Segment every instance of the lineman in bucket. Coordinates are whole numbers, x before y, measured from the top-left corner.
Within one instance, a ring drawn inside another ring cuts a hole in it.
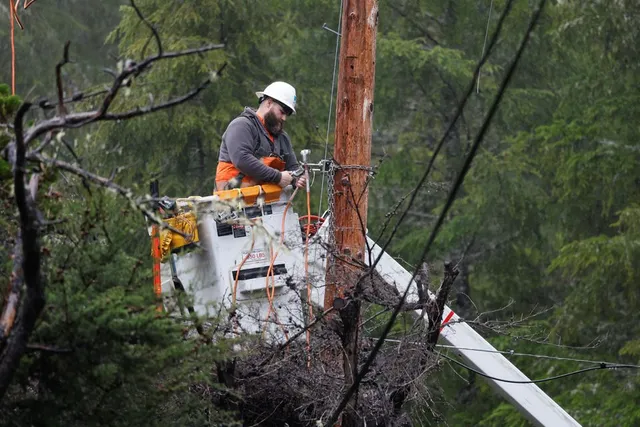
[[[222,137],[222,141],[216,173],[216,191],[239,188],[266,183],[274,183],[284,188],[294,181],[293,171],[300,168],[291,144],[290,138],[283,129],[285,122],[290,115],[295,114],[296,100],[296,89],[288,83],[277,81],[267,86],[264,90],[256,93],[259,100],[259,106],[257,110],[248,107],[229,124]],[[304,176],[296,179],[297,187],[302,188],[306,185]]]

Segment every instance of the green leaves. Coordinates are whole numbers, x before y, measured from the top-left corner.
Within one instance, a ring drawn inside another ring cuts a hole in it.
[[[579,353],[563,347],[554,350],[554,354],[637,362],[638,306],[637,287],[640,214],[638,207],[640,131],[633,117],[638,117],[638,75],[635,56],[640,36],[637,28],[630,28],[628,17],[639,11],[635,2],[594,2],[564,3],[549,7],[506,96],[470,172],[451,215],[438,238],[432,260],[448,257],[466,264],[469,271],[468,283],[460,285],[473,301],[474,309],[468,316],[505,306],[512,297],[515,303],[495,314],[497,319],[510,320],[511,316],[551,308],[540,316],[552,342],[585,347],[599,340],[600,347]],[[457,103],[482,46],[481,31],[494,24],[486,4],[463,2],[454,7],[426,2],[396,2],[392,9],[402,11],[394,24],[385,24],[379,43],[377,94],[377,126],[385,128],[377,142],[391,160],[384,162],[373,186],[391,206],[412,188],[399,186],[416,180],[424,168]],[[637,398],[637,376],[630,373],[600,373],[546,386],[583,425],[633,425],[637,416],[632,402]],[[529,11],[527,3],[516,3],[496,52],[482,71],[479,85],[437,162],[431,182],[446,181],[457,171],[490,99]],[[429,192],[426,186],[393,247],[402,258],[410,261],[429,233],[446,192]],[[483,403],[493,398],[483,391],[475,401],[453,409],[461,425],[519,425],[522,421],[511,407]],[[547,375],[549,369],[576,368],[551,362],[544,364],[518,359],[518,366],[526,373]],[[370,230],[385,220],[378,203],[370,216]],[[423,35],[427,21],[440,44],[435,46]],[[527,348],[520,339],[499,344]],[[531,347],[531,353],[547,352],[543,346]],[[494,3],[494,16],[504,6]],[[614,419],[606,419],[605,413],[620,414]]]
[[[71,426],[100,425],[213,425],[231,420],[227,414],[214,407],[211,401],[192,392],[194,386],[216,388],[213,372],[215,362],[224,360],[231,354],[230,345],[221,337],[215,345],[201,345],[197,339],[187,341],[183,336],[188,325],[157,310],[152,288],[151,261],[147,255],[150,242],[143,221],[112,194],[95,189],[90,194],[79,187],[68,186],[64,190],[70,200],[63,205],[59,216],[68,220],[57,225],[44,240],[49,249],[44,270],[47,277],[47,305],[30,342],[64,350],[58,353],[44,351],[36,352],[24,361],[9,398],[2,402],[1,411],[13,414],[9,422],[18,425],[28,423]],[[35,381],[38,385],[38,393],[29,393],[27,386]],[[26,409],[31,405],[40,407],[38,411]]]
[[[21,103],[21,98],[15,95],[10,95],[10,87],[6,84],[0,84],[0,123],[7,123],[11,119],[13,115],[17,110]],[[7,144],[0,141],[0,147],[5,148],[3,147]]]

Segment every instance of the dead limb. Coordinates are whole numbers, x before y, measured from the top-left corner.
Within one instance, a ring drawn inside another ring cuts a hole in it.
[[[188,49],[176,52],[169,52],[149,57],[138,63],[131,63],[123,67],[123,69],[116,77],[110,88],[103,98],[101,105],[97,110],[67,114],[63,117],[55,117],[38,123],[29,130],[24,137],[25,144],[29,145],[31,141],[52,130],[63,128],[77,128],[98,121],[113,121],[131,118],[172,107],[193,98],[210,84],[214,77],[212,76],[198,87],[187,94],[170,100],[162,104],[133,110],[123,113],[110,114],[108,111],[113,101],[126,80],[143,72],[153,63],[159,60],[175,58],[197,54],[224,48],[224,44],[211,44],[198,48]],[[215,76],[219,75],[226,65],[224,63]]]
[[[56,65],[56,78],[58,98],[58,115],[62,116],[67,113],[66,109],[64,105],[64,93],[61,74],[61,70],[64,65],[70,62],[69,59],[69,51],[70,41],[67,41],[64,47],[62,60]]]
[[[7,307],[7,323],[2,325],[3,335],[0,339],[0,399],[5,394],[21,358],[27,347],[28,340],[35,326],[36,321],[45,304],[43,279],[41,275],[39,225],[37,219],[37,214],[34,200],[25,187],[25,173],[26,153],[25,142],[23,138],[23,119],[32,104],[23,103],[18,110],[14,123],[16,135],[14,157],[14,174],[15,200],[18,208],[20,220],[20,227],[14,250],[14,255],[11,288],[15,298],[14,305]]]
[[[154,38],[155,38],[158,49],[158,56],[162,56],[163,52],[163,49],[160,37],[156,29],[146,18],[142,13],[135,3],[134,0],[130,0],[131,5],[135,11],[140,20],[150,29],[152,33]]]

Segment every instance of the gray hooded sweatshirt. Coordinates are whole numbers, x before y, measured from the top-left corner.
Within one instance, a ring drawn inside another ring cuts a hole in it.
[[[267,132],[253,108],[245,107],[243,113],[233,120],[228,126],[222,137],[222,143],[219,155],[219,161],[230,162],[245,175],[260,183],[278,183],[281,178],[281,172],[276,169],[266,166],[260,159],[275,153],[285,161],[285,170],[292,171],[299,167],[289,136],[284,131],[271,142]]]

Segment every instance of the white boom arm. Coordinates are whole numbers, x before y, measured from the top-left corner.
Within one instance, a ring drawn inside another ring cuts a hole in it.
[[[489,376],[512,381],[529,381],[528,377],[524,374],[472,328],[462,320],[446,305],[443,314],[443,323],[444,327],[440,335],[442,341],[456,348],[456,353],[464,359],[465,363],[477,370]],[[490,385],[513,404],[520,412],[536,425],[548,427],[572,427],[581,425],[535,384],[531,383],[523,384],[517,384],[486,378]],[[394,286],[402,293],[411,283],[412,275],[388,254],[384,253],[376,266],[376,270],[390,285]],[[381,248],[368,238],[375,259],[381,253]]]
[[[241,323],[245,331],[260,332],[266,324],[265,320],[275,315],[284,321],[288,318],[302,319],[303,306],[296,301],[296,293],[286,284],[289,277],[296,283],[304,283],[304,270],[302,237],[297,214],[292,211],[285,216],[285,206],[288,195],[283,194],[280,201],[260,208],[252,207],[243,210],[245,215],[259,216],[259,227],[236,221],[231,223],[217,221],[212,205],[216,198],[211,196],[192,200],[179,198],[178,205],[194,204],[199,206],[198,229],[203,250],[177,256],[174,269],[189,293],[193,294],[195,311],[205,316],[218,305],[231,306],[232,294],[238,299]],[[456,321],[461,319],[446,306],[443,315],[443,329],[440,335],[443,341],[456,348],[456,352],[473,368],[491,377],[513,381],[530,381],[527,377],[466,323]],[[516,384],[487,378],[490,384],[536,425],[552,427],[572,427],[580,425],[534,383]],[[310,268],[315,279],[311,297],[319,306],[324,306],[324,285],[326,250],[319,242],[326,239],[330,221],[327,217],[310,246]],[[411,285],[411,274],[390,256],[384,252],[375,269],[385,281],[402,293]],[[171,301],[174,288],[169,264],[164,263],[161,270],[163,294]],[[288,249],[277,249],[274,236],[281,232]],[[381,248],[368,238],[376,258],[381,252]],[[265,288],[272,291],[271,302],[265,296]],[[270,268],[274,269],[274,279],[268,280]],[[416,289],[414,285],[410,295],[415,298]],[[280,334],[281,330],[275,327],[274,334]]]

